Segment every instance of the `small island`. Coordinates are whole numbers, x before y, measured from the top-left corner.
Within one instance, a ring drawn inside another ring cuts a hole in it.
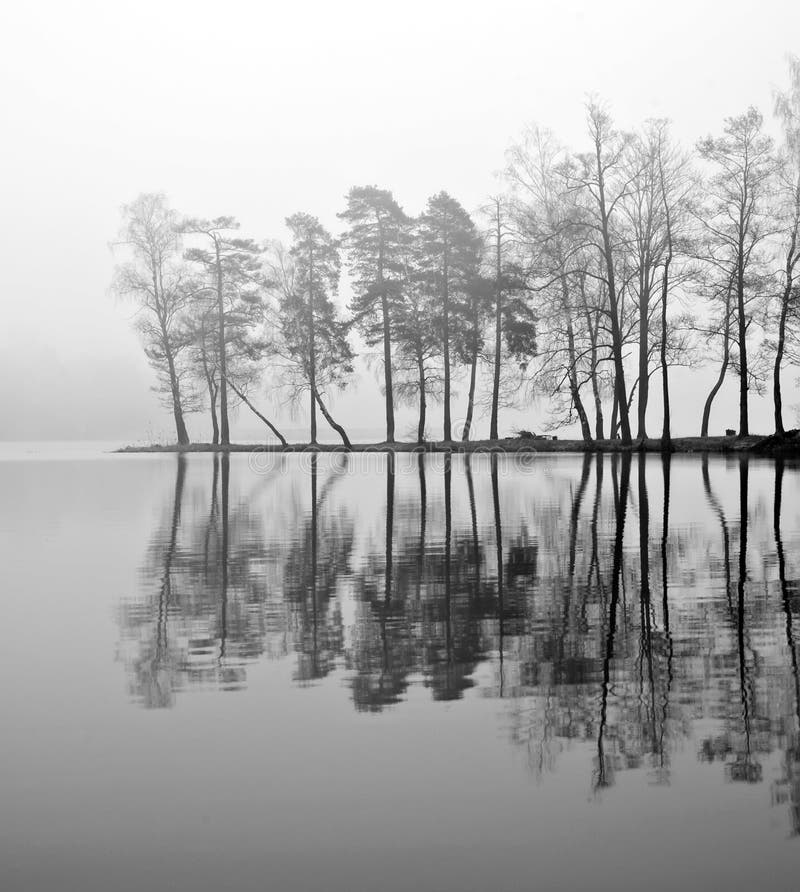
[[[317,443],[268,443],[262,444],[248,443],[223,445],[210,443],[128,445],[116,451],[122,453],[151,453],[264,452],[287,453],[317,452],[354,453],[439,453],[443,452],[472,454],[593,453],[614,453],[635,451],[685,453],[734,453],[800,457],[800,430],[791,430],[780,436],[748,436],[682,437],[672,438],[667,445],[659,438],[650,438],[627,445],[618,439],[587,441],[540,435],[514,436],[498,439],[449,441],[352,443],[348,446],[341,444]]]

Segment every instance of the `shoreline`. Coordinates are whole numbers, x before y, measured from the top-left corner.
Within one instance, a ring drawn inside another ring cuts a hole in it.
[[[663,452],[661,438],[648,438],[625,447],[620,440],[601,440],[586,442],[582,440],[535,437],[510,437],[493,440],[453,441],[431,441],[420,444],[409,442],[354,443],[349,447],[339,444],[319,444],[299,443],[283,446],[279,444],[232,444],[224,446],[207,443],[167,444],[122,447],[113,452],[124,454],[157,453],[257,452],[284,453],[316,452],[321,453],[480,453],[510,454],[521,453],[587,453]],[[788,432],[784,437],[760,436],[677,437],[672,439],[670,453],[750,453],[760,455],[800,456],[800,437]]]

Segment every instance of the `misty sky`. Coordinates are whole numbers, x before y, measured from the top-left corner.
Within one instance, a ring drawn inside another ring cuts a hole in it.
[[[723,118],[754,104],[769,116],[773,88],[787,82],[786,52],[800,53],[800,3],[784,0],[754,2],[499,2],[308,3],[106,2],[5,3],[0,14],[2,259],[2,314],[0,325],[0,439],[174,439],[171,419],[150,390],[153,379],[130,323],[132,309],[109,295],[114,259],[108,247],[119,227],[119,207],[142,191],[165,191],[176,209],[191,215],[237,215],[248,237],[285,238],[284,217],[305,210],[337,232],[344,196],[352,184],[372,184],[391,189],[408,213],[418,214],[430,194],[446,188],[472,212],[495,190],[506,149],[527,122],[540,122],[577,150],[584,146],[583,104],[589,91],[606,98],[620,127],[633,128],[649,117],[669,117],[687,147],[700,136],[721,131]],[[364,371],[349,392],[334,401],[335,414],[354,431],[383,424],[382,400],[374,371]],[[695,434],[710,374],[676,373],[673,434]],[[737,425],[736,380],[731,376],[711,418],[714,429]],[[522,424],[539,430],[544,412],[536,406],[501,418],[501,435]],[[770,430],[770,403],[754,398],[750,427]],[[260,435],[259,425],[241,412],[232,425],[234,439]],[[190,417],[193,437],[209,439],[205,416]],[[651,432],[660,431],[658,393],[653,393]],[[414,416],[406,411],[398,419],[398,434],[407,434]],[[788,407],[798,402],[793,376],[786,376]],[[286,427],[301,427],[303,418],[291,422],[285,409],[280,417]],[[440,413],[434,409],[430,432],[440,434]],[[453,417],[460,417],[464,387]]]

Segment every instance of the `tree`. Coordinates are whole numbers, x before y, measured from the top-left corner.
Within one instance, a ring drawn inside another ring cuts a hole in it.
[[[467,403],[467,410],[462,431],[462,441],[469,441],[474,411],[478,363],[484,347],[486,330],[492,314],[492,305],[495,301],[496,287],[491,278],[479,275],[477,269],[464,292],[459,311],[464,323],[453,342],[454,354],[461,363],[470,367]]]
[[[670,139],[668,121],[652,120],[632,144],[632,156],[630,160],[630,188],[621,205],[627,224],[627,241],[631,255],[632,281],[637,304],[638,356],[637,438],[641,441],[647,438],[646,417],[649,395],[649,378],[659,367],[661,372],[663,405],[662,442],[666,448],[671,442],[668,368],[688,358],[688,347],[681,326],[687,322],[685,315],[674,318],[668,316],[669,293],[685,281],[691,271],[675,255],[687,249],[687,197],[693,185],[686,157]]]
[[[403,275],[403,301],[397,306],[394,322],[395,359],[397,364],[394,382],[398,399],[409,403],[418,402],[417,443],[421,445],[425,440],[426,432],[428,397],[438,400],[441,395],[443,382],[435,361],[438,347],[437,334],[429,322],[433,311],[431,294],[420,268],[420,249],[416,243],[410,241],[405,252]]]
[[[202,302],[195,299],[192,313],[187,322],[187,334],[190,347],[190,360],[195,378],[203,382],[207,391],[209,408],[212,426],[212,443],[218,446],[220,433],[217,409],[217,404],[220,386],[219,367],[219,340],[216,322],[216,308],[212,302]]]
[[[486,242],[486,264],[490,269],[485,276],[491,284],[494,300],[494,341],[490,428],[490,439],[497,439],[501,384],[504,359],[514,359],[521,367],[526,367],[529,360],[536,352],[536,321],[534,312],[528,300],[530,295],[525,274],[519,263],[511,259],[511,245],[514,235],[512,222],[513,216],[507,202],[501,196],[494,196],[483,210],[488,219],[488,226],[484,235]]]
[[[499,436],[498,429],[498,419],[501,371],[502,328],[503,308],[503,260],[504,238],[507,234],[502,211],[502,200],[497,196],[491,201],[493,211],[491,236],[494,243],[495,267],[495,324],[493,378],[490,429],[490,439],[496,440]]]
[[[779,321],[773,373],[773,392],[774,414],[776,433],[784,434],[782,407],[781,370],[786,349],[787,323],[797,316],[797,310],[800,303],[800,289],[794,282],[800,259],[800,58],[790,57],[790,86],[788,91],[775,93],[775,112],[782,125],[784,136],[778,182],[780,224],[783,243],[781,256],[783,260],[782,278],[779,302]]]
[[[735,325],[736,362],[740,380],[740,405],[739,436],[749,435],[749,411],[748,392],[751,383],[748,365],[748,331],[754,319],[754,310],[762,302],[765,282],[760,269],[761,264],[760,249],[769,232],[765,205],[774,168],[772,153],[772,140],[761,132],[763,121],[761,114],[752,106],[743,115],[725,119],[724,134],[718,138],[709,137],[698,142],[698,153],[713,171],[707,185],[708,197],[702,220],[707,233],[710,251],[709,260],[725,280],[731,280],[733,292],[733,314]]]
[[[331,387],[342,387],[353,371],[353,352],[348,340],[349,323],[341,319],[332,299],[337,291],[340,269],[338,248],[333,238],[314,216],[299,212],[286,219],[286,223],[292,235],[292,245],[287,253],[280,245],[274,245],[269,264],[273,289],[276,298],[273,351],[282,362],[284,382],[291,390],[293,399],[307,391],[310,402],[310,435],[312,445],[317,443],[316,407],[341,437],[347,447],[351,445],[345,431],[333,418],[322,398]]]
[[[350,308],[354,323],[360,330],[369,347],[382,342],[386,417],[386,442],[394,442],[395,432],[392,348],[392,322],[402,297],[405,246],[408,239],[408,219],[389,191],[372,186],[352,187],[347,197],[347,208],[338,216],[350,225],[343,238],[349,254],[350,270],[354,285],[354,297]]]
[[[239,329],[247,325],[254,307],[260,302],[263,280],[261,273],[261,249],[253,240],[236,238],[230,234],[240,227],[234,217],[224,216],[208,220],[201,218],[188,218],[182,224],[183,233],[205,236],[210,242],[209,248],[192,248],[186,252],[186,258],[199,266],[205,277],[205,288],[216,295],[216,328],[218,347],[220,412],[220,441],[223,446],[230,445],[228,410],[228,345],[229,341],[228,324]]]
[[[164,194],[144,193],[122,209],[123,224],[119,241],[130,249],[132,259],[117,268],[115,276],[115,289],[118,294],[131,298],[138,305],[137,327],[142,337],[146,355],[158,378],[158,390],[166,396],[173,415],[179,444],[186,445],[189,440],[184,418],[184,407],[181,386],[185,371],[179,359],[187,346],[181,334],[184,316],[191,295],[186,285],[186,273],[179,261],[180,242],[176,226],[177,215],[169,206]]]
[[[586,333],[582,324],[590,320],[581,307],[586,297],[587,253],[581,250],[582,235],[580,209],[576,201],[576,193],[564,185],[573,167],[550,133],[533,126],[525,134],[522,142],[511,148],[506,174],[516,195],[513,207],[515,237],[526,253],[526,264],[536,278],[537,316],[547,345],[540,355],[533,381],[557,400],[555,426],[572,421],[573,408],[578,416],[584,441],[591,441],[590,425],[581,394],[581,364],[587,352],[580,343]],[[568,389],[568,406],[562,407],[560,399],[565,382]],[[598,387],[592,370],[593,386]]]
[[[713,303],[721,303],[721,312],[718,319],[712,319],[707,333],[709,337],[722,334],[722,356],[718,376],[707,397],[704,406],[701,424],[701,437],[706,438],[708,434],[711,408],[714,400],[722,385],[730,363],[731,330],[733,311],[733,286],[734,270],[726,281],[712,281],[709,293]]]
[[[580,166],[568,173],[568,181],[573,189],[579,190],[586,216],[582,226],[586,240],[596,249],[602,262],[602,275],[608,297],[607,316],[611,337],[611,350],[614,368],[615,405],[619,415],[623,443],[631,444],[631,434],[624,362],[624,330],[622,297],[618,280],[618,253],[625,251],[616,222],[618,207],[630,189],[630,174],[624,166],[631,137],[614,129],[610,114],[599,104],[593,100],[587,107],[587,123],[592,146],[591,151],[579,156]]]
[[[261,421],[267,426],[282,444],[287,445],[283,435],[253,404],[247,393],[260,382],[263,366],[269,343],[263,335],[264,310],[260,273],[258,277],[258,290],[250,292],[246,299],[240,290],[238,298],[225,314],[225,352],[226,372],[224,382],[239,402],[243,404]],[[217,418],[216,403],[222,380],[219,357],[218,317],[215,295],[209,300],[210,289],[199,284],[194,290],[195,297],[192,317],[188,323],[187,337],[191,343],[191,355],[195,376],[207,388],[212,422],[212,443],[219,444],[219,426]]]
[[[437,333],[444,371],[443,392],[444,407],[443,436],[444,441],[452,441],[451,408],[451,345],[459,320],[455,305],[458,299],[464,297],[478,267],[479,238],[471,218],[458,201],[443,191],[429,198],[425,211],[418,220],[417,236],[420,247],[420,269],[432,291],[433,324]]]
[[[663,205],[665,234],[665,253],[661,278],[661,334],[659,355],[662,375],[662,402],[663,406],[662,449],[667,450],[671,449],[671,412],[669,382],[668,343],[668,301],[670,290],[670,269],[674,258],[676,229],[685,213],[687,190],[685,184],[688,178],[683,175],[688,162],[679,156],[670,141],[666,122],[657,122],[656,149],[656,160],[659,196]],[[665,481],[669,472],[665,471]],[[667,510],[665,502],[665,516]]]
[[[652,331],[651,320],[656,308],[658,269],[666,262],[664,258],[666,237],[665,207],[661,190],[661,176],[664,167],[659,168],[659,148],[660,132],[658,126],[651,124],[642,134],[633,139],[626,162],[629,185],[619,206],[626,223],[627,237],[633,269],[632,278],[638,313],[638,360],[637,439],[643,441],[647,438],[646,417],[649,395],[649,360],[652,344]]]

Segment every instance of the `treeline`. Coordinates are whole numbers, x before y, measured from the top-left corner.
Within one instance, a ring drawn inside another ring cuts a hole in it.
[[[490,438],[498,438],[499,409],[541,396],[549,402],[551,430],[578,421],[584,441],[620,437],[626,444],[646,437],[651,378],[661,382],[662,440],[671,439],[669,370],[677,365],[715,364],[718,374],[704,404],[700,435],[708,436],[712,404],[729,373],[739,378],[739,435],[749,435],[749,393],[771,389],[776,433],[785,433],[781,374],[800,359],[800,281],[800,61],[792,58],[789,89],[775,94],[774,114],[782,132],[778,144],[765,132],[763,115],[754,108],[726,120],[721,134],[701,140],[691,153],[677,143],[666,120],[647,121],[635,134],[619,131],[603,104],[587,104],[587,149],[579,154],[566,149],[552,134],[533,126],[508,152],[503,189],[473,217],[446,191],[432,196],[419,216],[408,216],[389,190],[372,186],[352,187],[340,214],[341,232],[333,234],[308,213],[288,217],[290,245],[240,238],[234,217],[184,218],[170,208],[164,195],[146,194],[124,208],[121,241],[131,252],[116,274],[116,291],[134,298],[145,350],[174,417],[179,444],[189,443],[184,415],[201,410],[209,411],[214,443],[229,444],[230,405],[244,403],[285,444],[284,436],[255,403],[268,387],[281,400],[308,402],[311,443],[317,442],[317,411],[349,446],[348,434],[332,415],[331,395],[351,380],[355,364],[354,331],[381,368],[387,442],[395,442],[396,403],[417,407],[417,442],[426,440],[429,403],[442,403],[442,439],[470,438],[477,405],[490,412]],[[452,408],[455,381],[467,382],[467,407],[462,429],[454,431]],[[344,314],[335,302],[343,263],[351,276],[352,298]]]

